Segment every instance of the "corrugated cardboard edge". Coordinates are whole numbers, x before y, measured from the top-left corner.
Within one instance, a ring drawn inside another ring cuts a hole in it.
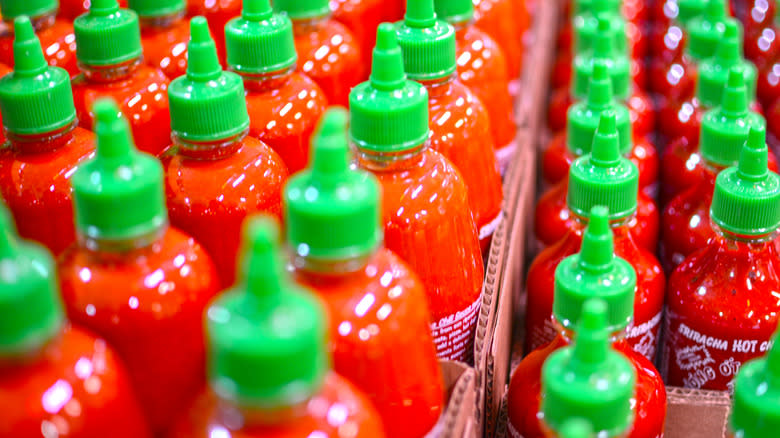
[[[447,393],[447,405],[436,426],[425,438],[465,438],[477,437],[476,403],[477,399],[476,380],[476,371],[472,368],[461,362],[442,360],[440,364]]]
[[[664,436],[666,438],[710,438],[725,437],[728,425],[728,418],[730,414],[731,399],[727,391],[709,391],[689,389],[674,387],[667,387],[667,415]]]

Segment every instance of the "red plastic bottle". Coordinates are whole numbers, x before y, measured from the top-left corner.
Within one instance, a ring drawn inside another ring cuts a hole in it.
[[[508,68],[508,73],[510,80],[515,80],[521,75],[524,55],[524,34],[530,29],[530,18],[525,9],[516,10],[513,0],[473,0],[475,13],[474,17],[476,26],[492,37],[501,47],[506,57]]]
[[[241,224],[248,215],[262,211],[281,219],[281,191],[288,174],[287,168],[279,155],[260,141],[247,135],[249,124],[242,81],[237,74],[221,71],[214,42],[209,35],[208,24],[202,16],[191,19],[191,39],[188,45],[189,63],[187,75],[173,81],[168,90],[171,112],[173,145],[163,156],[162,161],[165,174],[167,204],[172,225],[195,238],[213,257],[223,286],[233,285],[236,270],[235,263],[241,236]]]
[[[8,67],[4,64],[0,63],[0,79],[4,77],[8,74],[14,71],[12,68]],[[5,130],[0,129],[0,144],[1,144],[5,143],[6,139],[5,133],[3,131]],[[2,123],[2,117],[0,113],[0,123]]]
[[[206,18],[209,24],[211,34],[215,40],[216,45],[219,58],[224,66],[226,57],[225,42],[225,26],[230,20],[241,15],[242,0],[187,0],[187,14],[189,17],[202,16]]]
[[[170,143],[170,122],[167,89],[169,81],[161,71],[142,64],[142,47],[137,15],[133,11],[118,8],[116,0],[93,0],[90,12],[79,17],[74,23],[78,47],[78,56],[82,73],[73,79],[73,91],[77,114],[82,126],[91,129],[94,124],[94,115],[91,110],[95,101],[102,97],[109,97],[116,101],[129,121],[135,141],[140,150],[158,156]],[[122,45],[105,45],[112,39],[124,41]]]
[[[680,17],[682,9],[666,27],[657,30],[658,34],[653,37],[651,51],[653,55],[649,61],[647,69],[648,87],[663,102],[671,102],[680,101],[695,94],[697,75],[696,64],[685,49],[687,38],[683,25],[685,18]]]
[[[163,434],[172,419],[190,400],[203,384],[205,352],[202,331],[202,316],[208,302],[218,291],[219,282],[213,263],[205,250],[190,237],[168,225],[164,201],[163,172],[159,162],[151,156],[137,152],[132,146],[127,121],[118,115],[118,108],[111,101],[98,101],[96,108],[97,155],[95,160],[84,163],[73,176],[74,197],[78,243],[64,252],[59,261],[59,273],[65,305],[72,320],[102,336],[115,347],[127,366],[135,389],[154,434]]]
[[[59,0],[59,7],[57,16],[66,20],[73,21],[78,16],[88,12],[92,0]],[[127,7],[127,0],[118,0],[120,7]]]
[[[63,68],[72,76],[78,75],[79,71],[76,55],[76,45],[73,24],[67,21],[56,17],[58,5],[57,0],[26,1],[12,0],[1,0],[0,5],[0,12],[6,24],[0,32],[0,62],[12,68],[14,64],[14,52],[13,47],[14,35],[12,31],[13,27],[10,23],[17,17],[28,16],[32,22],[44,51],[45,58],[50,65]]]
[[[386,6],[384,0],[334,0],[329,3],[333,11],[333,18],[343,24],[352,32],[361,48],[362,59],[366,61],[371,59],[371,53],[376,41],[376,30],[380,23],[391,20],[393,17],[385,10]]]
[[[638,278],[634,304],[634,324],[629,330],[626,342],[639,353],[651,359],[655,356],[663,305],[665,278],[660,264],[651,251],[639,246],[633,238],[630,226],[636,219],[638,184],[638,172],[632,163],[619,155],[614,112],[605,112],[598,128],[591,153],[574,162],[570,171],[567,202],[574,220],[565,236],[555,244],[542,251],[529,268],[526,285],[527,289],[527,309],[525,351],[529,352],[553,340],[557,332],[551,323],[554,289],[554,271],[559,262],[577,251],[582,241],[583,231],[587,223],[586,213],[595,205],[608,206],[610,214],[610,224],[615,236],[615,254],[629,261],[635,270]]]
[[[370,401],[345,379],[331,371],[327,330],[328,319],[320,302],[307,291],[294,284],[284,269],[279,243],[279,229],[270,219],[249,219],[245,228],[240,264],[239,282],[220,296],[207,310],[205,319],[209,356],[209,383],[189,409],[185,409],[168,436],[172,438],[210,438],[221,437],[264,438],[384,438],[381,421]]]
[[[401,50],[395,40],[395,28],[389,24],[382,24],[374,54],[371,80],[353,89],[350,98],[350,136],[357,152],[357,166],[372,172],[378,177],[383,189],[382,207],[386,246],[405,260],[420,277],[425,286],[432,319],[431,328],[440,358],[470,362],[481,298],[481,290],[484,272],[477,228],[470,209],[464,180],[449,160],[428,146],[428,96],[424,86],[405,79]]]
[[[587,302],[594,299],[606,300],[607,328],[611,334],[612,346],[628,360],[636,373],[635,392],[632,402],[635,412],[635,424],[628,437],[634,438],[659,437],[663,435],[666,406],[666,391],[660,375],[649,359],[635,351],[625,339],[632,333],[632,309],[636,308],[634,292],[637,286],[637,275],[627,260],[618,256],[617,241],[613,252],[613,242],[608,222],[608,210],[602,207],[591,209],[590,222],[582,238],[582,246],[579,253],[562,259],[554,271],[555,284],[554,315],[549,321],[555,337],[552,341],[534,351],[525,358],[512,373],[507,395],[509,430],[514,432],[512,436],[522,436],[526,438],[541,438],[545,436],[539,416],[541,399],[543,365],[550,355],[572,343],[574,321],[580,321],[586,312]]]
[[[746,13],[741,19],[745,30],[744,39],[744,43],[745,57],[755,63],[759,69],[760,69],[770,61],[778,49],[777,34],[775,19],[777,8],[775,0],[751,0],[746,2],[748,7]]]
[[[18,224],[20,236],[40,242],[57,255],[74,242],[73,213],[70,178],[80,163],[94,152],[94,134],[78,127],[68,72],[60,68],[47,66],[40,44],[27,17],[15,19],[15,51],[17,58],[15,71],[0,80],[0,111],[3,115],[3,128],[10,142],[0,147],[0,198],[4,199]]]
[[[107,342],[65,321],[55,277],[55,265],[50,254],[38,245],[20,239],[16,234],[11,216],[0,202],[0,265],[4,266],[0,278],[0,317],[3,322],[0,328],[0,403],[3,407],[0,436],[11,437],[66,436],[76,438],[144,438],[151,437],[124,366]]]
[[[359,41],[345,26],[334,20],[330,11],[328,0],[273,0],[274,10],[286,12],[292,21],[295,39],[295,46],[299,57],[298,69],[313,79],[324,91],[330,104],[334,105],[347,106],[351,89],[367,77],[367,59],[363,59]]]
[[[691,255],[673,272],[669,279],[662,366],[668,385],[718,390],[733,389],[733,379],[743,362],[764,354],[771,344],[771,338],[778,325],[778,297],[780,289],[780,256],[776,240],[780,217],[780,177],[767,169],[767,152],[763,127],[753,127],[742,150],[738,166],[721,171],[716,181],[710,214],[716,236],[707,245]]]
[[[295,69],[296,58],[291,21],[284,14],[272,14],[268,0],[244,0],[243,16],[229,22],[226,28],[227,60],[228,67],[243,78],[250,121],[250,135],[263,141],[280,155],[292,173],[302,170],[308,164],[309,140],[317,122],[327,107],[327,99],[321,88],[309,77]]]
[[[186,10],[186,0],[129,0],[129,7],[139,15],[143,50],[143,61],[151,67],[160,70],[171,80],[185,74],[187,66],[187,43],[190,35],[189,30],[189,22],[184,18]]]
[[[340,109],[327,112],[313,141],[312,167],[292,178],[285,189],[285,218],[289,245],[293,250],[293,264],[297,283],[317,292],[328,308],[333,339],[334,370],[352,382],[371,399],[381,415],[387,436],[398,437],[423,437],[432,429],[443,409],[443,383],[429,326],[430,321],[424,285],[405,263],[382,245],[379,184],[371,173],[349,170],[349,148],[347,138],[347,114]],[[316,199],[306,194],[317,189]]]

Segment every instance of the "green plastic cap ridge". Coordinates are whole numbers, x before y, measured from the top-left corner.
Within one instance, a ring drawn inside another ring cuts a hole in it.
[[[260,74],[275,72],[291,68],[297,62],[297,54],[294,42],[292,23],[286,14],[275,14],[271,8],[269,0],[244,0],[242,15],[229,21],[225,29],[225,38],[227,58],[227,63],[230,69],[239,73]]]
[[[329,4],[329,0],[273,0],[273,6],[275,11],[280,12],[285,12],[292,20],[307,19],[315,18],[325,16],[330,14]]]
[[[707,4],[707,0],[677,0],[678,13],[676,18],[678,22],[687,27],[688,23],[695,18],[703,14]]]
[[[310,167],[290,178],[284,190],[284,204],[287,239],[290,246],[298,256],[319,260],[341,261],[369,255],[378,249],[382,242],[383,232],[380,223],[380,190],[378,180],[368,172],[350,169],[349,163],[350,159],[347,135],[347,114],[343,109],[333,108],[326,112],[313,137]]]
[[[34,18],[47,14],[52,14],[57,11],[59,4],[59,0],[0,0],[0,13],[4,21],[9,21],[21,16],[26,16]]]
[[[777,432],[780,428],[780,347],[777,343],[778,335],[776,334],[773,339],[769,350],[765,357],[754,359],[742,365],[735,379],[732,412],[730,420],[730,426],[736,438],[772,438],[777,436]]]
[[[697,98],[706,107],[714,107],[720,103],[727,80],[730,68],[740,67],[745,77],[745,82],[750,96],[755,96],[757,77],[757,71],[753,63],[744,59],[742,55],[742,41],[740,24],[733,19],[726,23],[724,32],[718,44],[716,53],[713,57],[701,62],[699,66],[699,75],[697,85]]]
[[[187,74],[172,81],[167,89],[170,105],[171,129],[174,135],[188,141],[200,142],[226,139],[245,132],[249,126],[249,119],[242,79],[236,73],[222,71],[214,42],[210,35],[207,20],[202,17],[194,17],[190,23],[190,40],[188,44],[188,57]]]
[[[612,82],[609,76],[607,63],[603,60],[599,59],[594,61],[593,73],[590,79],[587,98],[574,104],[567,110],[566,143],[567,147],[574,155],[578,157],[590,152],[594,136],[597,129],[602,111],[609,110],[614,111],[616,118],[616,124],[620,140],[620,150],[624,155],[630,151],[632,145],[630,113],[627,107],[614,99],[612,91]]]
[[[608,15],[602,14],[598,16],[598,25],[591,44],[592,49],[586,52],[579,53],[575,56],[573,64],[574,76],[572,83],[572,94],[577,100],[586,98],[590,77],[592,76],[595,59],[602,59],[608,66],[612,81],[614,95],[621,100],[627,99],[631,92],[631,83],[630,62],[628,56],[619,52],[615,44],[615,31],[612,27]]]
[[[708,0],[704,9],[700,15],[688,21],[686,28],[688,36],[687,47],[686,49],[688,53],[695,61],[700,62],[712,57],[715,53],[716,49],[725,29],[726,22],[731,22],[736,21],[728,16],[726,0]]]
[[[463,23],[471,21],[474,16],[474,8],[471,0],[434,0],[435,12],[437,17],[450,23]]]
[[[625,329],[630,323],[633,317],[634,294],[637,280],[635,271],[627,261],[614,255],[613,235],[609,223],[609,211],[605,207],[597,206],[591,209],[588,223],[583,236],[582,245],[579,253],[568,257],[559,263],[555,270],[554,287],[553,314],[558,322],[565,327],[570,328],[580,320],[583,305],[588,299],[597,298],[606,301],[608,310],[607,325],[610,332],[616,332]]]
[[[296,405],[311,397],[319,390],[330,367],[330,359],[326,349],[327,333],[325,313],[318,302],[310,293],[296,285],[286,272],[280,247],[278,226],[268,216],[249,217],[244,223],[238,283],[224,293],[206,310],[209,379],[211,386],[219,397],[237,404],[265,409],[276,409]]]
[[[614,46],[620,54],[629,55],[626,22],[621,13],[621,3],[608,0],[592,0],[590,5],[574,16],[572,20],[574,36],[574,45],[576,53],[582,53],[592,49],[592,44],[598,28],[598,17],[602,16],[607,18],[610,24],[610,31],[614,38]]]
[[[53,258],[48,251],[37,243],[21,239],[18,235],[11,214],[0,201],[0,358],[17,357],[36,353],[61,330],[65,319],[56,278],[56,270]]]
[[[350,138],[359,148],[379,152],[400,152],[416,148],[422,145],[428,140],[429,132],[428,93],[421,84],[407,80],[404,70],[403,57],[397,39],[395,28],[391,23],[381,23],[377,30],[377,43],[373,51],[372,68],[369,80],[358,85],[352,89],[349,96],[350,120]]]
[[[560,438],[591,438],[594,436],[591,424],[585,420],[580,418],[573,418],[566,421],[563,425],[559,434]]]
[[[89,12],[78,17],[74,21],[74,31],[77,45],[76,52],[78,61],[84,65],[105,66],[123,63],[142,56],[142,49],[138,15],[134,11],[126,9],[120,9],[117,0],[92,0]]]
[[[749,93],[745,83],[745,76],[742,67],[738,66],[730,68],[727,82],[719,106],[705,113],[702,119],[700,135],[700,152],[702,157],[706,162],[724,167],[735,165],[738,161],[741,149],[747,139],[750,128],[754,126],[765,126],[765,121],[761,115],[749,110]]]
[[[447,77],[455,73],[457,64],[456,57],[456,40],[455,29],[449,24],[436,18],[433,0],[408,0],[406,13],[403,21],[397,23],[397,37],[398,43],[402,50],[405,72],[410,79],[417,80],[429,80]]]
[[[142,18],[151,18],[171,16],[184,12],[187,6],[186,0],[128,0],[128,7],[133,10]]]
[[[710,212],[711,220],[721,228],[729,232],[742,236],[755,236],[767,234],[776,231],[780,225],[780,179],[777,174],[768,170],[767,163],[768,150],[765,142],[766,132],[764,126],[752,126],[749,132],[746,144],[741,151],[738,165],[721,171],[717,177]]]
[[[607,318],[608,306],[603,300],[594,298],[585,302],[572,345],[553,352],[544,363],[542,370],[542,392],[541,411],[544,422],[554,430],[559,430],[574,414],[592,424],[594,430],[607,433],[603,436],[622,436],[633,423],[632,399],[635,395],[636,373],[628,359],[611,347]]]
[[[567,205],[572,212],[583,217],[588,215],[591,209],[598,204],[608,207],[612,219],[624,218],[634,213],[637,207],[638,183],[639,174],[635,165],[620,154],[620,141],[617,129],[615,112],[608,110],[602,112],[598,128],[595,134],[590,154],[582,156],[573,162],[569,171]]]
[[[3,126],[10,132],[22,135],[42,134],[55,131],[72,123],[76,118],[76,114],[70,80],[70,75],[62,68],[48,66],[39,41],[35,34],[29,18],[22,16],[14,19],[14,72],[0,79],[0,112],[2,112]]]
[[[95,158],[81,165],[72,177],[76,230],[87,238],[110,241],[123,241],[148,235],[167,225],[168,220],[163,185],[163,170],[159,161],[151,155],[140,152],[134,147],[128,122],[111,99],[100,99],[94,104],[96,142],[97,146]]]

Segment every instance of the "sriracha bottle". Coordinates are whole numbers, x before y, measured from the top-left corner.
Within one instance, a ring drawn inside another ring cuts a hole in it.
[[[191,39],[188,46],[189,64],[187,75],[173,81],[168,90],[171,112],[173,146],[163,155],[162,161],[165,173],[167,204],[172,225],[193,237],[205,248],[215,261],[222,285],[231,285],[234,281],[236,256],[241,238],[241,224],[250,213],[263,212],[281,218],[281,198],[282,186],[288,175],[287,168],[279,155],[260,141],[248,135],[249,121],[241,78],[234,73],[221,71],[214,42],[209,35],[208,25],[202,16],[191,19]]]
[[[272,220],[264,218],[250,218],[245,226],[237,284],[223,293],[207,310],[205,318],[208,348],[208,386],[171,429],[170,438],[206,438],[225,437],[260,438],[341,438],[346,435],[356,438],[384,438],[381,421],[368,399],[346,380],[332,371],[328,351],[327,318],[320,302],[307,291],[294,284],[285,271],[279,247],[279,230]]]
[[[742,148],[738,166],[721,171],[716,180],[710,215],[715,236],[706,246],[693,253],[674,270],[669,279],[662,365],[668,385],[718,390],[733,389],[733,379],[743,362],[759,356],[765,351],[778,324],[778,296],[780,292],[780,256],[776,239],[780,221],[780,177],[767,169],[767,150],[762,126],[753,126],[750,131],[746,145]]]
[[[186,11],[186,0],[129,0],[129,7],[137,13],[140,21],[142,45],[144,54],[143,59],[150,67],[160,69],[171,80],[176,78],[186,73],[187,63],[187,52],[186,48],[189,37],[189,22],[184,18]]]
[[[333,11],[333,18],[346,26],[352,32],[361,48],[361,57],[365,62],[371,58],[372,50],[376,42],[376,29],[383,21],[394,20],[398,20],[386,11],[387,5],[390,1],[380,0],[331,0],[330,5]]]
[[[295,50],[292,24],[285,14],[273,14],[268,0],[245,0],[242,16],[230,21],[226,28],[227,60],[229,69],[239,74],[243,78],[250,121],[250,135],[263,141],[278,153],[293,173],[305,168],[308,162],[309,140],[318,120],[327,107],[327,99],[321,88],[309,77],[295,69],[297,55]]]
[[[525,8],[517,8],[514,0],[473,0],[475,12],[475,24],[494,39],[500,46],[506,56],[510,80],[518,79],[522,72],[523,57],[525,52],[523,43],[524,35],[530,28],[530,18]],[[407,6],[412,3],[416,0],[407,0]]]
[[[764,357],[752,360],[744,364],[740,369],[735,381],[730,423],[730,438],[770,438],[776,435],[780,424],[780,345],[777,345],[778,335],[775,333],[774,339],[768,344],[764,346],[764,350],[769,349]]]
[[[77,244],[69,248],[59,259],[59,273],[65,305],[72,320],[102,336],[115,347],[127,365],[134,387],[154,433],[159,435],[165,431],[174,415],[194,396],[204,380],[204,349],[202,331],[202,315],[207,303],[218,290],[218,277],[211,258],[195,240],[168,225],[163,185],[163,171],[156,158],[138,152],[133,146],[127,123],[112,101],[100,100],[94,109],[96,115],[97,154],[94,160],[84,163],[73,175]]]
[[[358,167],[371,171],[379,180],[383,190],[383,220],[386,246],[405,260],[420,277],[425,287],[432,320],[431,327],[439,358],[471,362],[484,271],[477,229],[469,205],[466,186],[458,170],[443,155],[429,147],[428,94],[422,85],[405,79],[401,49],[396,42],[394,26],[383,24],[379,28],[377,46],[374,51],[371,79],[353,89],[350,96],[350,138],[356,150]]]
[[[382,417],[387,437],[423,437],[432,429],[443,409],[442,379],[429,326],[430,321],[424,285],[401,258],[382,246],[379,182],[366,171],[349,169],[349,148],[347,140],[347,113],[340,109],[333,109],[326,114],[313,141],[311,167],[293,177],[285,188],[285,218],[289,245],[293,255],[296,282],[317,292],[329,310],[333,342],[334,370],[352,382],[370,398]],[[316,190],[316,198],[308,195]]]
[[[57,255],[74,242],[72,194],[70,179],[77,167],[94,152],[94,134],[78,126],[68,72],[60,68],[48,66],[29,19],[23,15],[14,21],[14,51],[17,58],[14,71],[0,80],[0,111],[3,115],[3,127],[9,141],[0,147],[0,197],[4,199],[15,219],[21,236],[40,242]]]

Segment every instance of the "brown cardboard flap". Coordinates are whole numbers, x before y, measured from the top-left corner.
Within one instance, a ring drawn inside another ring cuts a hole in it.
[[[477,426],[475,409],[477,393],[476,388],[476,373],[474,369],[460,362],[441,360],[440,364],[444,380],[446,395],[448,400],[445,410],[436,426],[427,436],[427,438],[469,438],[476,437]]]
[[[709,391],[689,389],[674,387],[667,387],[667,414],[664,438],[716,438],[725,437],[731,401],[729,394],[724,391]]]

